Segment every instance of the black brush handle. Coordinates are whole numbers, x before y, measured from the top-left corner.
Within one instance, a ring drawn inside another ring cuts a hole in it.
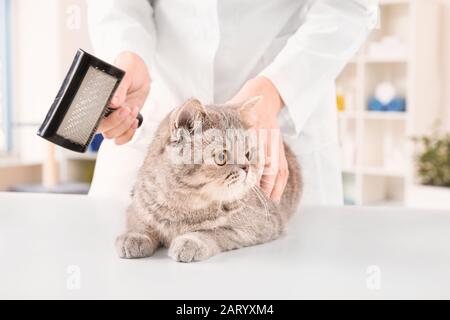
[[[140,128],[144,120],[144,119],[141,113],[138,113],[137,117],[136,118],[138,121],[138,128]]]
[[[141,113],[137,113],[139,114],[136,117],[136,118],[138,121],[138,128],[140,128],[144,120],[144,119]],[[106,111],[104,116],[105,118],[109,116],[114,112],[117,110],[109,107],[107,107]]]

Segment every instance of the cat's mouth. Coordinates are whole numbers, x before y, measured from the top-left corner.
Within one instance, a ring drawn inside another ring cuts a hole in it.
[[[250,170],[246,171],[242,170],[244,171],[236,172],[232,172],[227,175],[225,179],[227,187],[231,187],[241,183],[244,185],[249,185],[251,181],[251,174]]]
[[[232,177],[232,176],[236,173],[232,172],[228,174],[225,179],[226,181]]]
[[[226,178],[227,186],[230,187],[236,185],[240,180],[241,182],[241,176],[240,174],[235,172],[232,172],[228,174]]]

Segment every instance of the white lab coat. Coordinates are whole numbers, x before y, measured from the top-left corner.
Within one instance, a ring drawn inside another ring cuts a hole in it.
[[[247,80],[259,75],[267,76],[278,89],[286,105],[278,119],[285,138],[297,155],[304,174],[304,204],[319,204],[326,205],[341,204],[343,200],[334,83],[337,76],[378,22],[378,6],[376,0],[200,0],[193,1],[178,0],[87,0],[90,35],[96,54],[112,62],[117,54],[126,50],[138,53],[148,64],[153,80],[150,96],[142,111],[145,123],[129,144],[116,147],[112,141],[105,141],[100,150],[90,194],[96,196],[128,197],[132,185],[156,126],[168,111],[194,95],[205,103],[221,103],[231,98]]]

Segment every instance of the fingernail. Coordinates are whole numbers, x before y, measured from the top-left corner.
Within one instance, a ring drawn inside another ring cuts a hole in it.
[[[132,129],[137,129],[139,124],[138,120],[135,120],[132,126],[134,128]]]
[[[137,115],[139,112],[139,108],[138,107],[134,107],[133,110],[133,115],[136,116],[137,116]]]
[[[110,101],[114,104],[118,104],[119,100],[119,98],[117,97],[112,97],[114,98]]]

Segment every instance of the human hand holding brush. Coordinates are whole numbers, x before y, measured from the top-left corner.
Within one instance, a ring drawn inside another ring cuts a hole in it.
[[[117,57],[114,64],[119,68],[125,71],[126,73],[122,81],[111,100],[110,108],[115,109],[111,115],[103,119],[100,123],[98,130],[107,139],[113,139],[117,145],[121,145],[130,141],[134,135],[137,129],[139,124],[136,118],[143,106],[150,91],[151,79],[146,65],[140,56],[131,52],[122,52]]]

